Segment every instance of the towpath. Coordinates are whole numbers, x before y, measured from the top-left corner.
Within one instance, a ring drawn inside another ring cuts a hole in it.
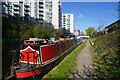
[[[92,67],[93,62],[92,57],[93,49],[88,39],[87,41],[84,48],[83,49],[79,54],[76,61],[77,64],[76,71],[75,71],[73,76],[75,77],[73,78],[91,78],[93,74],[93,65]]]

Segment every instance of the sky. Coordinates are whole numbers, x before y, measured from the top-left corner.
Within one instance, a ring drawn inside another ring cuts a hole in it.
[[[69,13],[74,14],[74,29],[79,29],[80,31],[84,31],[85,33],[85,30],[89,27],[94,27],[96,30],[99,25],[103,25],[105,27],[110,24],[118,20],[117,15],[118,17],[118,10],[117,12],[118,6],[118,2],[62,2],[62,13]]]

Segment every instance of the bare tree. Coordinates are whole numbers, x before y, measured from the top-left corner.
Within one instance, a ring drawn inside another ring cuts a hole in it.
[[[97,29],[100,33],[101,29],[102,31],[105,25],[105,22],[103,21],[101,21]]]

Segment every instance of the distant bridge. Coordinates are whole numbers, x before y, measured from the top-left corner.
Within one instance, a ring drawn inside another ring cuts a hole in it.
[[[77,36],[77,38],[91,38],[88,36]]]

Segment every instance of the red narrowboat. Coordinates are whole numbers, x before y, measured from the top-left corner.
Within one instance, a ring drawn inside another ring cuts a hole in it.
[[[45,71],[50,69],[58,63],[60,62],[60,58],[64,59],[63,58],[63,55],[66,55],[66,51],[67,52],[71,50],[77,46],[78,45],[75,39],[65,40],[61,41],[57,41],[49,42],[48,40],[34,39],[32,40],[25,40],[23,44],[20,47],[20,56],[19,63],[17,64],[12,65],[11,70],[11,75],[16,75],[14,76],[18,79],[27,79],[31,80],[29,79],[35,80],[33,79],[37,80],[38,76],[40,78]]]

